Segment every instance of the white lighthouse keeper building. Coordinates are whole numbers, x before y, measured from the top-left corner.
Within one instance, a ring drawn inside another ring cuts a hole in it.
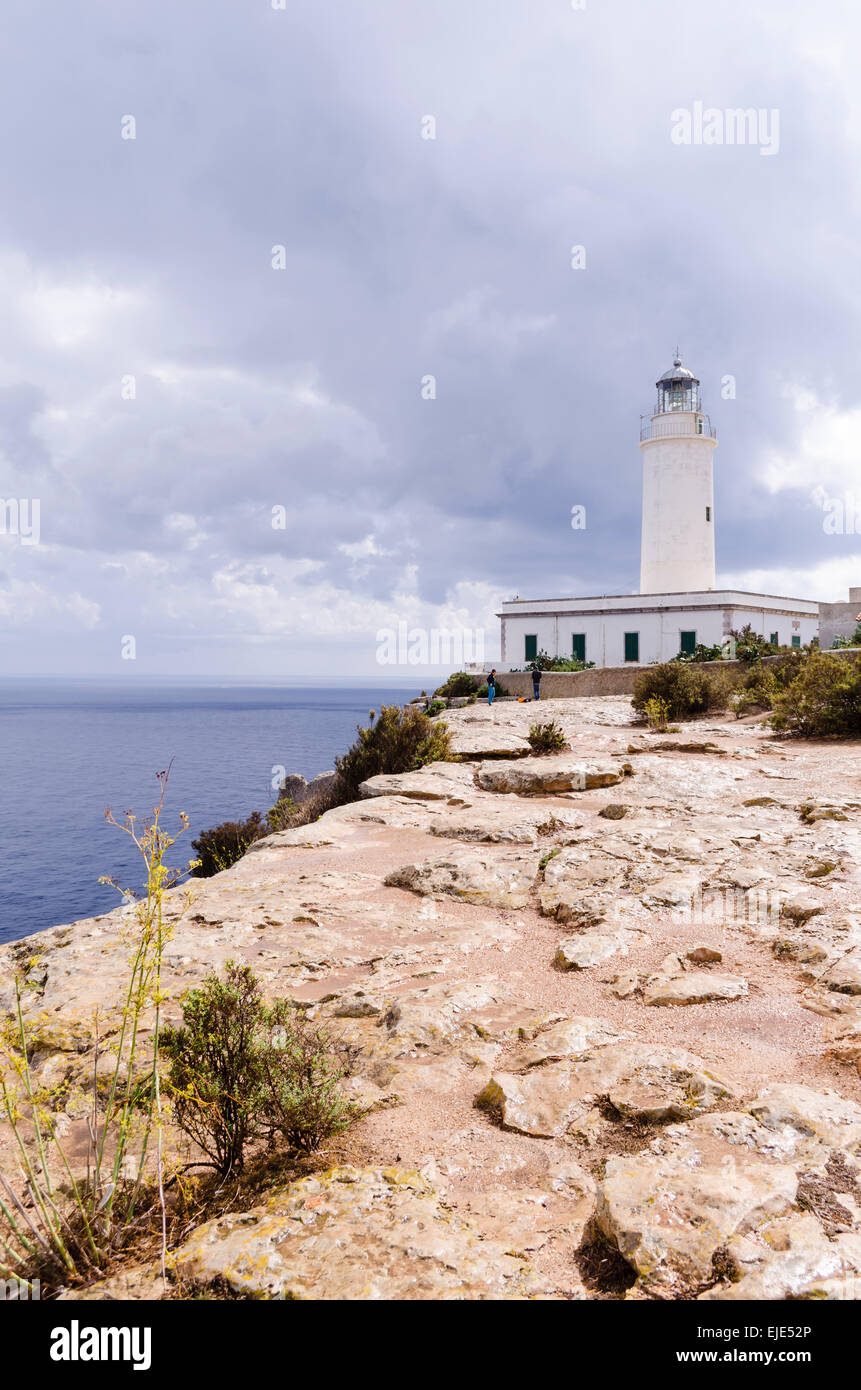
[[[515,599],[505,602],[500,615],[502,629],[501,666],[516,669],[529,664],[542,650],[553,656],[573,656],[601,667],[646,664],[668,660],[701,644],[712,646],[724,643],[732,632],[750,624],[755,632],[780,645],[801,647],[819,634],[819,605],[815,601],[716,589],[715,554],[714,453],[717,443],[716,432],[702,406],[699,380],[683,365],[678,349],[672,367],[658,379],[656,407],[650,417],[641,417],[639,445],[642,459],[642,515],[640,593],[557,599]]]

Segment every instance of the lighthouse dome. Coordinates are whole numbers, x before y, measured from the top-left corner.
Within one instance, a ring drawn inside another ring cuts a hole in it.
[[[676,381],[697,382],[697,384],[699,379],[695,377],[694,373],[682,365],[681,359],[677,352],[674,359],[673,366],[662,374],[655,384],[659,389],[663,383],[668,383]]]

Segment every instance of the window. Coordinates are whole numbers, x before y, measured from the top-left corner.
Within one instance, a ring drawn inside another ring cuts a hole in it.
[[[797,648],[801,648],[801,639],[800,635],[793,635],[791,639],[791,643],[792,647]]]
[[[525,635],[525,659],[528,661],[537,659],[537,635]]]
[[[639,662],[639,632],[628,632],[624,634],[624,658],[626,662]]]
[[[680,636],[680,652],[687,654],[693,654],[696,646],[696,631],[681,631]]]
[[[572,634],[572,655],[574,659],[585,662],[586,658],[586,639],[585,634],[575,634]]]
[[[770,634],[770,644],[774,646],[779,646],[779,635],[776,631]]]
[[[702,436],[703,430],[703,423],[702,419],[698,418],[697,421],[697,434]]]
[[[711,507],[707,505],[706,510],[706,521],[709,522],[711,521]]]

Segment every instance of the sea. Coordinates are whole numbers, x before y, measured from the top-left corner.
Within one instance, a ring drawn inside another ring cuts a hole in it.
[[[138,892],[143,882],[142,860],[128,836],[104,820],[109,807],[118,821],[132,810],[141,822],[151,813],[159,797],[158,773],[170,767],[161,825],[172,831],[180,828],[180,811],[188,814],[190,825],[167,856],[172,867],[186,864],[194,855],[191,842],[204,829],[269,808],[277,797],[273,787],[283,771],[311,777],[332,767],[335,757],[353,744],[357,724],[367,724],[369,711],[385,704],[403,704],[419,692],[416,687],[328,687],[259,685],[154,683],[137,685],[5,678],[0,681],[0,942],[17,939],[53,926],[109,911],[123,901],[116,887],[98,881],[108,875],[122,888]]]

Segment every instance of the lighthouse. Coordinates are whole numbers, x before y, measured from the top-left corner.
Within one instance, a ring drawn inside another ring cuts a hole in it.
[[[702,409],[699,380],[683,364],[677,348],[673,366],[658,379],[656,407],[649,420],[641,419],[640,448],[642,455],[642,513],[640,594],[664,594],[712,591],[715,587],[713,453],[717,443],[715,429]]]
[[[501,605],[501,670],[516,672],[546,654],[601,668],[616,668],[607,685],[586,685],[596,679],[592,671],[549,672],[541,693],[616,693],[633,689],[624,669],[695,656],[701,647],[729,651],[733,634],[749,625],[775,647],[800,647],[812,641],[819,633],[819,604],[815,600],[716,587],[713,461],[717,435],[702,407],[699,381],[684,364],[677,348],[672,367],[658,379],[656,405],[650,416],[641,416],[639,441],[643,472],[640,590],[632,593],[627,573],[615,591],[560,598],[512,598]],[[576,532],[581,548],[572,558],[572,569],[589,564],[588,532]],[[635,568],[637,557],[618,551],[618,566]]]

